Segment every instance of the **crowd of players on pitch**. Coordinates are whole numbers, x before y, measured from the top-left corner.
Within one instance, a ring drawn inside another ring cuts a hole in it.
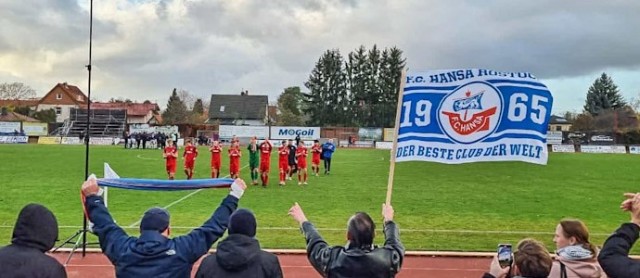
[[[276,151],[278,159],[279,185],[284,186],[287,180],[292,180],[293,175],[297,173],[298,179],[298,185],[306,185],[308,178],[308,163],[310,157],[311,175],[319,176],[321,161],[324,161],[324,175],[330,175],[332,157],[336,149],[332,138],[323,144],[316,139],[310,148],[306,147],[305,142],[298,137],[294,140],[282,140],[279,148],[275,149],[270,140],[259,140],[254,136],[246,148],[246,154],[249,158],[249,167],[252,185],[258,185],[260,178],[262,187],[266,187],[269,183],[269,176],[271,169],[271,154]],[[239,177],[241,168],[240,161],[244,153],[240,146],[239,139],[235,136],[230,140],[230,145],[226,151],[229,158],[229,177],[235,179]],[[199,154],[197,146],[191,139],[186,139],[184,148],[181,153],[184,166],[184,172],[187,179],[192,179],[195,172],[195,164]],[[179,151],[173,140],[169,139],[163,149],[163,157],[166,162],[166,172],[170,180],[174,180],[179,157]],[[219,141],[213,140],[208,149],[210,153],[211,178],[219,178],[221,173],[222,157],[225,151]]]

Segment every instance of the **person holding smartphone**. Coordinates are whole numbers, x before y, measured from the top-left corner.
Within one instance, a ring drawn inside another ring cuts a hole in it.
[[[511,277],[548,278],[552,267],[552,260],[548,251],[542,243],[533,239],[523,239],[517,245],[516,252],[510,252],[510,245],[502,244],[499,247],[499,252],[492,262],[490,267],[490,271],[482,276],[484,278],[504,278]],[[512,256],[511,262],[507,259]]]

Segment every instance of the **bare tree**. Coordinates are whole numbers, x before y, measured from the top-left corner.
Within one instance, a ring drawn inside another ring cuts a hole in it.
[[[194,96],[186,90],[182,89],[179,89],[177,93],[178,93],[178,97],[183,101],[186,106],[188,110],[192,110],[196,100],[196,97]]]
[[[29,86],[19,82],[15,82],[13,83],[4,83],[0,84],[0,99],[15,99],[13,100],[32,98],[36,96],[36,92]]]

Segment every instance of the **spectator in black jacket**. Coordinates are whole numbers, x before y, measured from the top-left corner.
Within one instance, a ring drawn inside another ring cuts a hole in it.
[[[347,243],[345,247],[338,246],[330,247],[322,238],[314,226],[307,219],[299,205],[295,203],[293,207],[289,210],[289,214],[299,223],[306,238],[308,259],[318,273],[325,277],[361,277],[365,278],[386,277],[394,277],[400,270],[405,250],[399,239],[399,230],[393,221],[394,211],[390,205],[383,204],[382,211],[384,222],[385,245],[381,248],[374,246],[375,225],[370,216],[363,212],[358,212],[348,220]]]
[[[630,211],[631,222],[622,224],[606,241],[598,257],[599,263],[607,275],[612,278],[623,277],[631,278],[632,277],[640,277],[640,262],[639,262],[628,257],[630,249],[638,239],[640,231],[640,193],[636,194],[632,193],[625,193],[625,198],[620,207],[623,211]]]
[[[54,278],[67,276],[64,267],[53,258],[44,253],[52,248],[58,236],[58,226],[57,221],[52,212],[42,205],[36,204],[29,204],[23,208],[20,212],[13,232],[11,244],[0,249],[0,276],[9,278],[14,277],[47,277]]]
[[[196,278],[215,277],[239,277],[243,278],[254,277],[258,278],[265,277],[274,277],[281,278],[283,275],[277,256],[260,249],[259,241],[255,239],[257,222],[253,213],[246,209],[240,209],[231,214],[228,232],[229,236],[218,244],[216,253],[208,256],[202,262],[196,274]]]

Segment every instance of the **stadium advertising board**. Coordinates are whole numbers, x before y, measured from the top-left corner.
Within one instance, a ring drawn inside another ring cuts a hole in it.
[[[38,144],[60,144],[61,142],[61,137],[44,137],[44,136],[38,138]]]
[[[219,125],[219,135],[220,139],[231,139],[234,135],[240,138],[248,138],[256,136],[260,139],[269,138],[269,128],[266,126],[245,126],[223,125]]]
[[[391,142],[376,142],[375,147],[377,149],[381,149],[388,150],[392,149],[393,143]]]
[[[500,72],[483,69],[455,69],[408,73],[400,106],[401,110],[396,158],[398,162],[409,161],[427,161],[452,164],[486,161],[520,161],[539,164],[546,164],[548,159],[546,137],[553,98],[549,90],[532,75],[525,72]]]
[[[161,133],[169,135],[170,134],[179,133],[179,131],[178,126],[151,126],[148,124],[131,124],[129,127],[129,134],[140,133]]]
[[[24,144],[28,142],[28,136],[0,136],[0,144]]]
[[[562,144],[563,140],[563,135],[562,131],[549,131],[548,130],[546,139],[547,141],[546,143],[550,145],[558,145]]]
[[[28,136],[44,136],[48,135],[48,124],[46,123],[41,123],[23,122],[22,127],[24,133]]]
[[[609,133],[593,132],[595,133],[590,133],[588,136],[589,144],[594,145],[614,145],[615,143],[615,137],[613,133]]]
[[[382,128],[359,128],[358,134],[359,140],[366,141],[381,141],[383,138],[383,132]]]
[[[320,127],[301,127],[291,126],[287,127],[283,126],[271,126],[271,139],[293,139],[299,135],[302,140],[314,140],[320,138]]]
[[[0,120],[0,134],[12,134],[16,131],[20,132],[21,129],[20,122],[1,122]]]
[[[115,142],[114,141],[112,137],[90,137],[89,142],[92,145],[111,145]]]
[[[552,152],[557,153],[575,153],[575,146],[573,145],[552,145]]]
[[[606,153],[625,154],[626,150],[625,146],[615,145],[582,145],[581,148],[581,152],[586,153]]]
[[[61,144],[68,145],[74,145],[81,144],[81,142],[79,138],[77,137],[62,137],[61,142]]]
[[[632,154],[640,154],[640,146],[630,146],[629,149],[629,153]]]
[[[387,142],[391,142],[394,140],[395,136],[395,129],[393,128],[384,128],[383,131],[383,141]]]

